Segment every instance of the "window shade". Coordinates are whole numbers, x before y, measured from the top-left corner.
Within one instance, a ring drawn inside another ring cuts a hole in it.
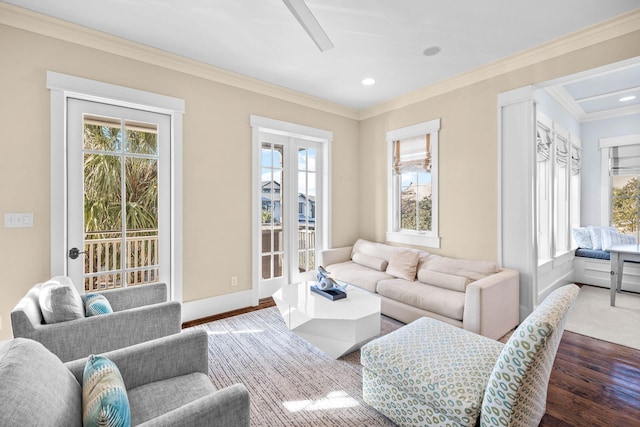
[[[536,154],[537,158],[537,162],[545,162],[549,160],[551,151],[550,152],[551,142],[550,130],[539,126],[537,132]]]
[[[609,151],[609,171],[611,176],[624,175],[636,175],[640,174],[640,145],[630,145],[614,147],[611,147]]]
[[[556,162],[558,166],[562,167],[566,167],[568,160],[569,149],[567,140],[561,137],[557,136],[556,141]]]
[[[571,148],[571,175],[575,175],[574,176],[579,174],[581,169],[581,164],[580,149],[578,146],[572,145]]]
[[[409,172],[416,172],[431,171],[431,154],[430,133],[422,136],[394,141],[394,160],[393,167],[395,175]]]

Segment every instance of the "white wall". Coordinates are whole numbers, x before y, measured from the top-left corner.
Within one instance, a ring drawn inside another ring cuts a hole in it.
[[[544,90],[539,90],[533,95],[537,103],[537,111],[541,112],[548,117],[553,120],[554,123],[559,125],[571,134],[581,140],[581,129],[579,121],[564,108],[556,99],[552,97]]]
[[[640,134],[640,114],[635,114],[609,119],[582,123],[581,127],[582,143],[582,169],[581,180],[582,184],[581,193],[581,225],[609,225],[602,224],[601,213],[601,204],[606,202],[601,196],[600,186],[601,172],[601,152],[598,141],[602,138],[622,136],[633,134]]]

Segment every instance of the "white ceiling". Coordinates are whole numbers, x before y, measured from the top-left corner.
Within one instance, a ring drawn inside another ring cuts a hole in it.
[[[448,0],[305,0],[335,47],[323,53],[318,49],[281,0],[3,0],[8,3],[58,18],[320,98],[354,109],[362,110],[584,28],[640,7],[640,0]],[[564,87],[568,92],[580,98],[592,96],[581,83]],[[605,99],[595,99],[580,103],[586,112],[597,107]],[[422,51],[433,46],[442,48],[437,56],[425,56]],[[364,87],[360,82],[366,77],[375,78],[376,85]]]

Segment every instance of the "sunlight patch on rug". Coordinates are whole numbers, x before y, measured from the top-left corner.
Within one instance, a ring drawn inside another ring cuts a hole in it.
[[[286,409],[292,412],[296,412],[304,410],[308,411],[323,410],[354,407],[359,405],[358,401],[350,396],[344,391],[336,391],[330,393],[325,397],[316,401],[310,400],[288,401],[283,403]]]

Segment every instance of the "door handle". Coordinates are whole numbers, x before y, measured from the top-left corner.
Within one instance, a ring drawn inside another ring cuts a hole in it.
[[[69,250],[69,257],[72,259],[77,259],[80,254],[84,254],[86,252],[84,251],[80,252],[78,248],[74,247]]]

